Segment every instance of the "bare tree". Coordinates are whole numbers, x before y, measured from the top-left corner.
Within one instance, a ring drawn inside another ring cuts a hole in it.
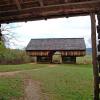
[[[14,30],[19,27],[20,26],[18,26],[15,24],[5,24],[1,26],[1,30],[0,35],[1,39],[0,37],[0,41],[2,41],[6,47],[10,47],[12,45],[16,45],[12,40],[18,41],[16,38],[16,33],[12,30]]]

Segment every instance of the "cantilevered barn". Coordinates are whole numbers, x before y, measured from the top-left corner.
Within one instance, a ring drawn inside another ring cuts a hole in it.
[[[56,52],[60,52],[61,54],[62,59],[62,63],[76,63],[76,57],[85,56],[86,50],[86,48],[85,43],[83,38],[51,38],[47,39],[31,39],[31,40],[27,46],[26,49],[27,54],[32,57],[36,57],[38,59],[35,61],[40,62],[45,62],[52,63],[52,57]]]
[[[82,16],[89,15],[91,20],[91,31],[92,49],[93,66],[94,84],[94,100],[100,100],[100,58],[99,60],[100,54],[97,55],[97,51],[100,52],[100,38],[99,40],[100,33],[99,28],[100,30],[100,0],[0,0],[0,28],[1,26],[1,24],[15,22],[23,22],[37,20],[53,18],[66,17]],[[96,38],[96,31],[97,29],[98,36],[98,41],[99,43],[97,45]],[[98,26],[96,29],[96,20],[95,15],[97,15],[98,25]],[[1,28],[0,29],[0,42],[2,39],[3,34],[2,36]]]

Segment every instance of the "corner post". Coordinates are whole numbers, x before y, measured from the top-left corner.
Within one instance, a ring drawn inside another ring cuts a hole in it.
[[[91,13],[90,15],[91,19],[91,34],[92,48],[92,60],[93,68],[94,82],[94,100],[99,100],[99,75],[97,61],[97,51],[96,46],[97,48],[96,43],[96,24],[95,13]]]
[[[0,26],[0,41],[2,40],[1,37],[2,39],[1,27],[1,23]]]

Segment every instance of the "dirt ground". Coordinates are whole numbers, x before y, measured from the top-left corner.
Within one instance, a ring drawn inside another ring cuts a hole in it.
[[[24,100],[41,100],[41,90],[40,85],[38,81],[34,81],[31,79],[26,79],[25,82],[25,95]]]
[[[23,71],[15,71],[13,72],[0,72],[0,77],[3,76],[13,76]]]

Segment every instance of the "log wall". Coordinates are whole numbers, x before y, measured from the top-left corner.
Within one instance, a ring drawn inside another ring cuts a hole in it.
[[[31,56],[48,56],[49,55],[49,51],[27,51],[27,54]]]
[[[62,56],[85,56],[86,52],[84,51],[61,51]]]
[[[62,57],[63,56],[78,56],[76,57],[81,56],[85,56],[86,52],[87,51],[58,51],[61,52]],[[56,51],[53,52],[53,54],[52,51],[27,51],[27,54],[31,56],[51,56],[51,52],[52,54],[53,55]]]

